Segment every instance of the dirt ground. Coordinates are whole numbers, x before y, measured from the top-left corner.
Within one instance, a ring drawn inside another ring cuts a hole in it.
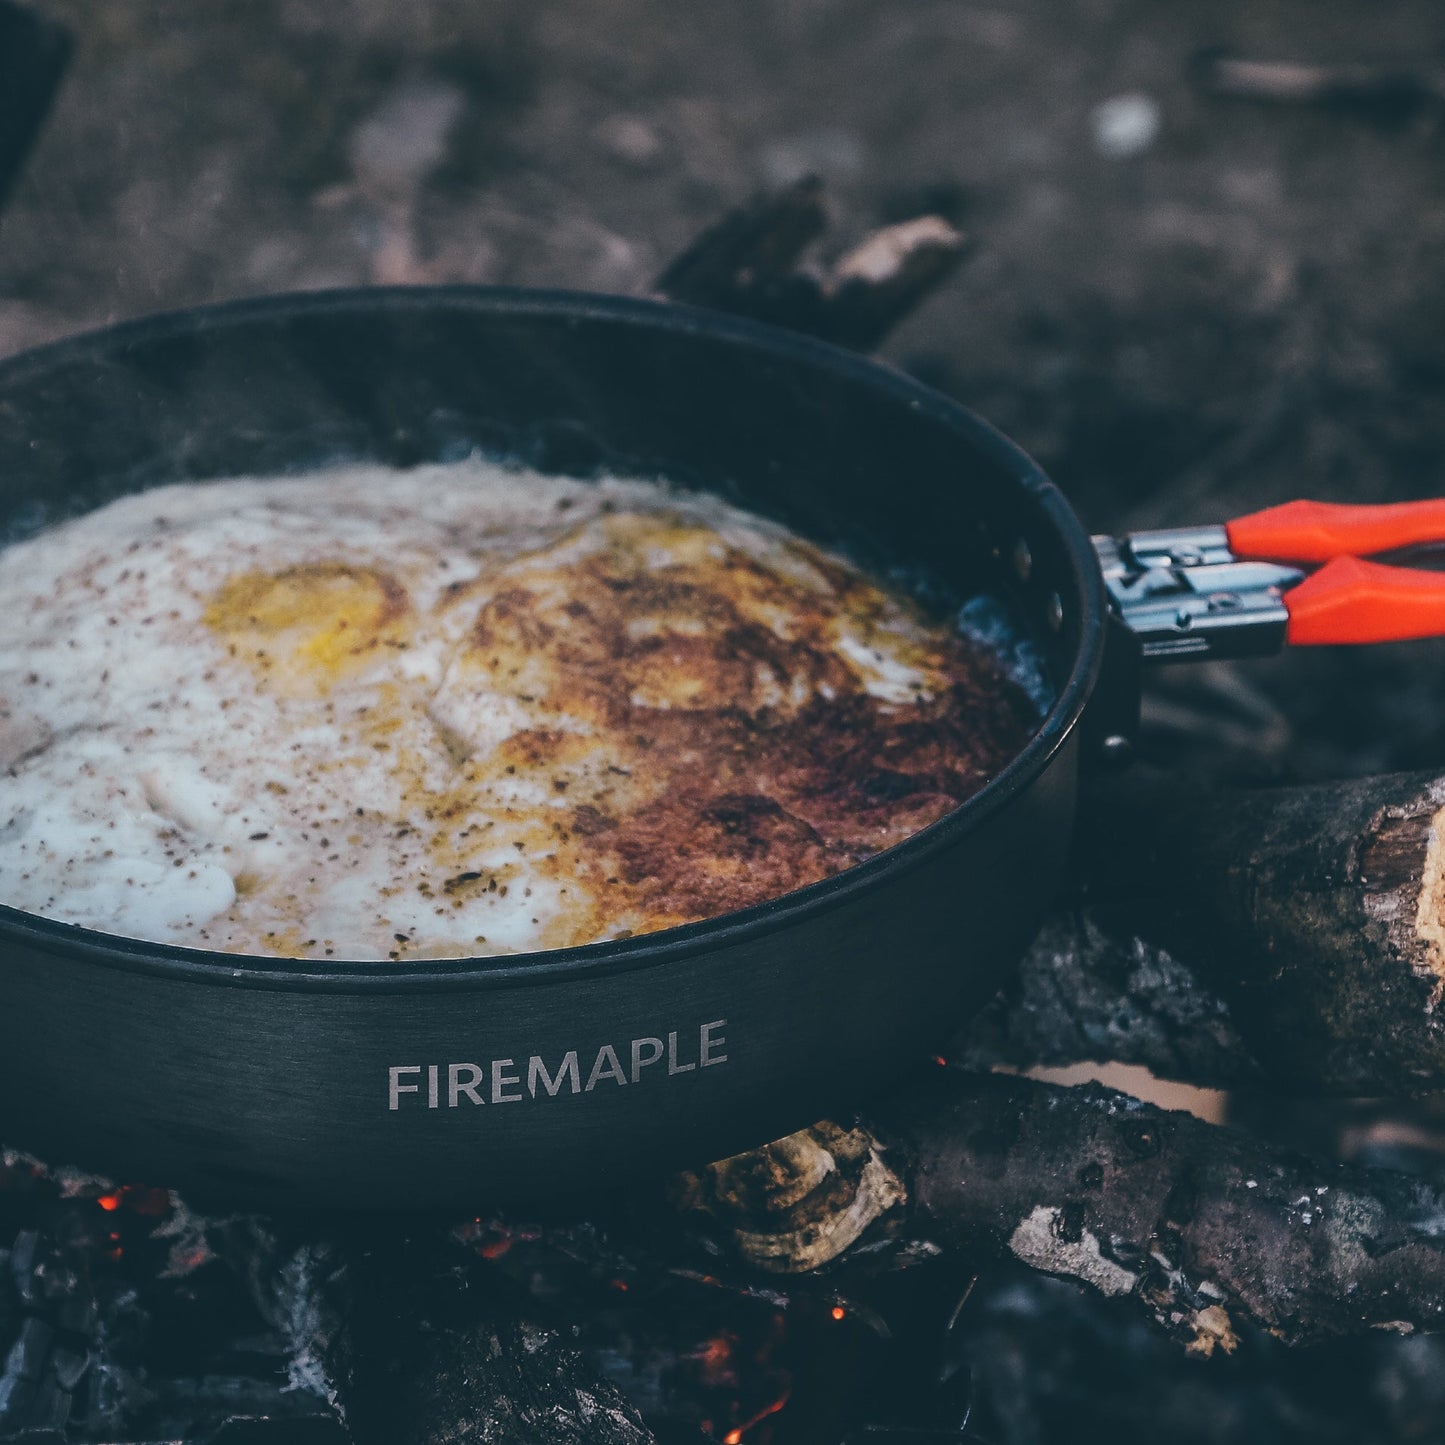
[[[878,221],[938,209],[969,232],[974,250],[959,276],[888,344],[887,355],[970,404],[1037,455],[1096,527],[1206,521],[1298,494],[1368,500],[1441,494],[1445,430],[1445,101],[1367,105],[1268,104],[1212,96],[1196,83],[1199,54],[1218,46],[1248,57],[1333,64],[1373,61],[1436,85],[1445,69],[1445,13],[1435,0],[1230,0],[1208,5],[1137,0],[751,0],[746,5],[681,7],[661,0],[415,0],[42,0],[80,36],[78,62],[0,231],[0,353],[109,320],[223,297],[366,282],[459,280],[644,292],[663,263],[720,211],[758,191],[816,171],[830,188],[838,248]],[[1275,774],[1305,776],[1445,762],[1445,647],[1425,644],[1358,654],[1314,653],[1245,674],[1293,724],[1293,748],[1276,750]]]

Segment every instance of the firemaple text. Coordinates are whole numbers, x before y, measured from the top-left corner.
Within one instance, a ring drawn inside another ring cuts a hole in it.
[[[602,1085],[625,1086],[641,1083],[650,1078],[664,1078],[726,1063],[725,1018],[700,1025],[694,1037],[692,1030],[667,1032],[666,1037],[640,1037],[621,1045],[604,1044],[594,1051],[569,1050],[558,1059],[535,1054],[525,1059],[507,1057],[478,1062],[391,1066],[388,1071],[388,1106],[393,1112],[404,1107],[455,1108],[464,1105],[503,1104],[568,1094],[589,1093]]]

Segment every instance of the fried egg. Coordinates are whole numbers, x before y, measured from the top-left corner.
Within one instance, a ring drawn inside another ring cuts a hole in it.
[[[0,899],[25,911],[139,939],[251,954],[364,960],[489,955],[563,947],[668,928],[772,898],[851,866],[940,818],[983,785],[1022,746],[1038,712],[989,651],[845,560],[718,499],[632,478],[572,481],[476,461],[400,472],[358,465],[299,478],[231,480],[165,487],[125,498],[0,552],[0,771]]]

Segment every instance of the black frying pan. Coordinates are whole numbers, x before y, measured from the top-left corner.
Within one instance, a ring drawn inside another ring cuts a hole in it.
[[[1024,454],[968,412],[905,377],[852,355],[764,327],[672,306],[564,294],[442,289],[342,293],[222,306],[131,324],[50,347],[0,364],[0,525],[12,538],[147,485],[247,473],[301,472],[345,457],[406,465],[484,450],[559,472],[644,471],[721,492],[818,540],[1006,598],[1046,659],[1058,699],[1025,751],[969,803],[908,841],[847,872],[756,908],[651,936],[523,957],[422,963],[293,962],[223,955],[118,939],[0,907],[0,1138],[48,1157],[241,1205],[464,1209],[481,1201],[548,1200],[727,1155],[846,1107],[910,1066],[991,995],[1037,928],[1064,861],[1073,815],[1081,717],[1099,676],[1106,625],[1105,587],[1090,541],[1062,497]],[[599,1051],[610,1044],[627,1074],[586,1087]]]

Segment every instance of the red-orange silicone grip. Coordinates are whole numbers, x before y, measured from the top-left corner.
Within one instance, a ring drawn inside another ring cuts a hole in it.
[[[1289,614],[1288,642],[1309,645],[1376,643],[1445,635],[1445,573],[1389,566],[1352,557],[1337,557],[1285,594],[1283,601]]]
[[[1225,524],[1231,550],[1243,558],[1289,562],[1321,563],[1343,555],[1361,556],[1445,541],[1445,499],[1367,506],[1296,501],[1250,514]]]

